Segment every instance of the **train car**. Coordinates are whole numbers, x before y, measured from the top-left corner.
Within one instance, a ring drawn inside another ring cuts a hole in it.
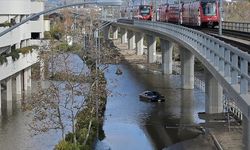
[[[200,7],[200,13],[201,25],[204,26],[211,26],[213,27],[219,24],[219,18],[220,20],[219,11],[219,2],[216,0],[201,0]]]
[[[160,5],[158,10],[159,18],[157,21],[164,22],[168,21],[166,20],[166,16],[167,14],[169,4],[165,3],[167,4],[164,4]]]
[[[196,26],[209,26],[213,27],[217,25],[218,25],[219,20],[219,16],[218,1],[216,0],[202,0],[198,1],[194,1],[186,3],[174,4],[165,4],[160,6],[160,11],[159,9],[160,17],[159,21],[177,23],[185,25]]]
[[[166,12],[166,22],[169,22],[178,23],[180,19],[180,9],[179,4],[169,4],[168,8]]]
[[[134,19],[147,20],[152,20],[153,14],[153,10],[151,5],[140,5],[136,7],[133,9],[133,17]]]
[[[202,1],[197,1],[190,3],[184,3],[182,6],[182,11],[181,9],[183,23],[184,25],[199,26],[210,26],[214,27],[214,26],[218,25],[219,19],[219,13],[218,6],[218,2],[214,0],[200,0]]]
[[[180,12],[182,13],[181,18],[182,16],[182,24],[186,25],[195,26],[201,26],[201,20],[200,1],[195,1],[197,2],[187,3],[182,4],[182,10]]]

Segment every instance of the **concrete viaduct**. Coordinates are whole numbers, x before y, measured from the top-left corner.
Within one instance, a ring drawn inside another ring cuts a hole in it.
[[[250,55],[215,38],[195,30],[172,24],[134,20],[133,24],[129,24],[117,22],[112,22],[111,24],[114,28],[113,33],[114,39],[118,39],[118,28],[120,29],[121,39],[121,43],[128,43],[129,49],[136,49],[137,55],[143,55],[143,38],[147,36],[147,59],[148,63],[156,63],[156,37],[159,37],[161,41],[162,57],[163,66],[162,69],[163,73],[168,74],[172,74],[172,59],[173,43],[178,44],[180,48],[181,64],[182,88],[185,89],[194,89],[194,58],[196,57],[206,68],[206,80],[205,78],[206,86],[205,91],[207,96],[206,99],[206,113],[218,113],[223,111],[222,100],[223,90],[233,98],[243,114],[243,120],[245,149],[250,149],[250,102],[249,85],[250,79],[248,67],[250,60]],[[32,16],[1,33],[0,32],[0,37],[4,36],[8,32],[30,20],[40,15],[48,13],[62,8],[86,4],[87,3],[80,3],[76,4],[72,4],[55,8],[38,13]],[[103,28],[104,38],[108,40],[109,34],[109,26]],[[24,67],[23,69],[27,68],[38,61],[36,55],[36,59],[32,61],[29,65]],[[12,69],[16,70],[12,73],[17,73],[19,69],[14,68],[21,64],[16,64]],[[30,71],[28,70],[26,74],[30,77]],[[16,81],[20,81],[18,75]],[[91,2],[94,4],[98,4],[98,2]],[[10,72],[8,76],[11,76],[11,70]],[[11,85],[11,83],[7,83],[7,85]]]
[[[156,37],[159,37],[161,42],[162,60],[162,72],[165,74],[172,74],[172,65],[173,61],[172,57],[173,47],[174,43],[178,44],[180,50],[182,89],[194,89],[194,58],[197,58],[205,67],[205,94],[206,92],[205,112],[210,114],[223,112],[223,91],[232,98],[243,113],[243,133],[245,149],[250,149],[250,98],[249,87],[250,79],[248,65],[250,62],[250,55],[222,41],[198,31],[181,26],[172,24],[147,21],[134,20],[133,23],[125,21],[112,22],[112,30],[109,29],[108,25],[104,30],[105,39],[109,39],[109,31],[113,31],[113,39],[118,39],[118,29],[120,29],[121,43],[127,43],[129,49],[135,49],[137,55],[143,55],[143,41],[145,36],[147,40],[147,63],[156,63]]]

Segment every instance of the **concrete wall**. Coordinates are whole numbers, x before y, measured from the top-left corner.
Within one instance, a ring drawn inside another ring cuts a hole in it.
[[[39,20],[31,21],[30,20],[31,26],[30,24],[31,29],[30,27],[30,32],[39,32],[40,34],[40,38],[43,38],[44,26],[44,18],[42,14],[38,19]],[[32,13],[37,13],[43,10],[44,6],[45,5],[41,2],[32,2],[31,5],[32,6],[31,9]]]
[[[31,52],[33,53],[24,54],[26,55],[20,54],[19,60],[13,61],[11,57],[9,57],[7,58],[8,62],[2,65],[0,65],[0,70],[4,70],[5,71],[0,71],[0,81],[5,79],[25,69],[29,67],[37,62],[38,62],[38,52],[36,51]]]
[[[4,23],[6,21],[10,22],[12,18],[13,19],[14,19],[16,23],[18,23],[27,18],[28,16],[33,14],[44,10],[44,6],[43,2],[31,2],[31,0],[1,0],[0,3],[1,8],[0,11],[0,23]],[[21,41],[30,39],[31,37],[31,33],[33,32],[40,33],[40,38],[43,38],[44,26],[44,21],[43,16],[39,16],[38,20],[30,21],[22,25],[8,33],[1,37],[0,38],[0,47],[11,46],[18,43],[21,43]],[[7,29],[9,27],[0,27],[0,32],[1,32]]]
[[[44,31],[50,31],[50,20],[44,20]]]

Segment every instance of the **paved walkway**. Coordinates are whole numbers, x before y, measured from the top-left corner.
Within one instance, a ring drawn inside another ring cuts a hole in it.
[[[205,125],[209,130],[212,135],[217,139],[219,144],[221,145],[222,149],[227,150],[243,150],[243,134],[242,125],[230,125],[230,129],[228,123],[221,123],[215,122],[217,123],[210,123],[209,125]]]

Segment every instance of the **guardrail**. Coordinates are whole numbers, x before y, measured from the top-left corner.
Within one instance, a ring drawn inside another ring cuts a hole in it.
[[[139,28],[143,28],[160,34],[167,34],[177,41],[182,42],[192,47],[196,51],[196,55],[206,61],[207,64],[203,64],[207,67],[210,67],[217,80],[224,79],[222,83],[224,88],[226,88],[230,91],[235,91],[228,94],[234,94],[233,97],[237,97],[237,103],[244,114],[248,117],[250,117],[248,113],[249,109],[248,105],[248,101],[250,97],[249,89],[250,79],[248,65],[250,62],[250,55],[245,52],[243,52],[237,48],[230,45],[213,37],[199,31],[184,27],[173,24],[156,22],[146,21],[134,20],[134,26]]]
[[[245,32],[250,32],[250,22],[237,22],[223,21],[222,24],[222,28],[227,30],[231,30]]]

